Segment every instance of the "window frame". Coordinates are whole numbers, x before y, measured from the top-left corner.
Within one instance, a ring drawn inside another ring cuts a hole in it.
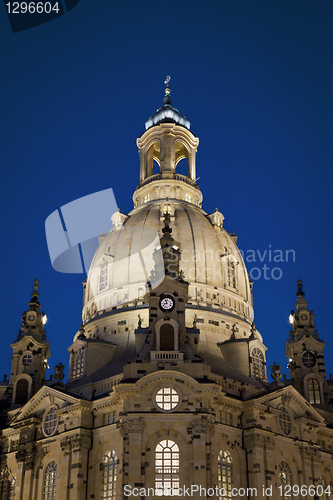
[[[320,382],[319,382],[317,378],[313,377],[309,377],[307,380],[307,384],[308,398],[310,404],[312,404],[317,405],[322,403],[321,390]],[[310,389],[310,384],[312,384],[312,386]],[[318,402],[318,398],[319,396],[319,400]],[[315,387],[316,384],[316,389]]]
[[[101,487],[101,500],[117,500],[117,485],[118,463],[118,459],[117,454],[114,450],[110,450],[105,453],[103,457],[103,461],[101,465],[102,474]]]
[[[108,283],[108,262],[104,261],[105,262],[101,263],[99,270],[99,282],[98,280],[99,291],[101,292],[107,289]]]
[[[278,466],[279,478],[280,486],[282,486],[282,491],[280,496],[281,500],[293,500],[294,498],[292,491],[293,482],[292,473],[291,469],[289,465],[286,461],[282,460],[279,464]],[[284,492],[284,487],[286,486],[291,486],[291,495],[286,496]],[[285,477],[283,477],[283,474],[285,474]]]
[[[43,479],[43,500],[55,500],[56,498],[57,473],[57,463],[53,460],[46,465],[44,472]],[[49,489],[50,487],[53,488],[51,491]],[[51,497],[50,495],[51,492]]]
[[[180,496],[178,491],[180,487],[180,450],[178,444],[174,441],[166,437],[158,442],[154,451],[154,456],[155,496]]]
[[[85,347],[81,345],[79,348],[72,352],[71,369],[71,378],[73,379],[77,379],[83,376],[84,376],[85,370]]]
[[[166,413],[170,413],[176,411],[180,406],[182,402],[182,395],[179,389],[173,384],[166,384],[162,385],[155,389],[152,400],[156,409],[161,412]],[[164,408],[158,404],[157,396],[162,396],[162,404],[166,404],[170,403],[172,406],[172,396],[178,395],[178,400],[174,407],[168,409]],[[159,395],[160,392],[168,389],[171,389],[171,401],[163,401],[166,396],[168,400],[168,393],[163,393]]]
[[[219,451],[218,457],[217,474],[219,493],[223,488],[227,495],[219,496],[219,500],[229,500],[232,498],[231,493],[233,486],[233,461],[232,456],[230,452],[224,449]]]
[[[288,436],[291,434],[292,430],[292,418],[289,412],[285,406],[281,404],[278,408],[278,416],[277,414],[278,425],[280,430],[283,435]]]
[[[59,424],[59,416],[57,413],[58,408],[57,405],[53,405],[45,411],[43,417],[42,425],[42,429],[43,433],[46,438],[53,436],[56,432]],[[48,420],[48,418],[51,414],[53,418]],[[48,426],[50,426],[50,432],[48,432]]]
[[[228,258],[227,261],[227,276],[226,283],[228,287],[232,289],[236,289],[236,266],[234,261],[230,258]]]
[[[266,368],[265,357],[263,351],[258,347],[253,347],[251,350],[250,356],[251,364],[251,377],[260,380],[265,380],[266,378],[266,371],[265,366]]]

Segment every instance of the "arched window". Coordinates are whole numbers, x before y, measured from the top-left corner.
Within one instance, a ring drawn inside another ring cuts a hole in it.
[[[117,456],[114,450],[109,451],[104,455],[102,467],[103,471],[102,482],[102,486],[101,499],[106,500],[116,500],[116,491],[117,469]]]
[[[18,404],[24,404],[27,402],[28,398],[28,389],[29,385],[28,380],[24,379],[26,378],[23,378],[19,379],[16,385],[16,390],[15,403]]]
[[[323,476],[320,476],[318,482],[318,486],[322,486],[323,490],[322,492],[320,490],[316,490],[318,491],[318,496],[323,500],[328,500],[330,499],[328,487],[326,482]],[[320,494],[322,493],[322,495]]]
[[[101,291],[105,289],[106,289],[108,280],[108,262],[107,264],[106,262],[101,265],[100,269],[99,286],[99,290]]]
[[[229,287],[235,288],[236,286],[235,269],[235,265],[234,262],[229,259],[228,261],[227,272],[227,283]]]
[[[161,326],[160,331],[160,350],[163,351],[173,351],[174,349],[174,330],[173,326],[169,323],[165,323]]]
[[[282,492],[281,499],[284,500],[291,500],[295,497],[289,495],[292,493],[288,490],[286,493],[285,491],[285,487],[287,486],[291,486],[292,488],[292,477],[291,470],[287,462],[283,461],[281,461],[279,465],[279,476],[280,484],[282,487]]]
[[[43,495],[43,500],[54,500],[56,497],[56,489],[57,469],[57,465],[55,461],[52,461],[47,465],[44,476]]]
[[[227,500],[232,498],[231,493],[233,482],[233,462],[230,453],[224,450],[220,450],[218,457],[218,480],[219,490],[223,492],[223,496],[219,496],[219,500]]]
[[[72,378],[78,378],[84,375],[84,350],[81,346],[77,351],[73,352],[72,357]]]
[[[159,442],[155,449],[155,488],[157,496],[178,496],[179,484],[179,447],[174,441],[167,439]]]
[[[264,379],[265,377],[265,366],[264,355],[260,349],[258,348],[253,348],[251,352],[251,373],[252,377],[259,379]]]
[[[16,477],[15,475],[10,483],[9,490],[9,500],[13,500],[15,496],[15,489],[16,481]]]
[[[308,397],[310,404],[319,404],[321,403],[320,390],[320,386],[318,380],[314,378],[310,378],[307,383],[308,385]]]

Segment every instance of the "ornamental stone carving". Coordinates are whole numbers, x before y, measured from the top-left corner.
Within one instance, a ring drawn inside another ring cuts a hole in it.
[[[255,448],[265,448],[271,450],[273,449],[275,444],[273,439],[267,436],[256,434],[249,434],[251,435],[246,435],[244,440],[245,448],[249,450]]]
[[[25,469],[28,470],[34,469],[33,468],[36,456],[36,450],[34,445],[19,449],[16,453],[15,457],[17,462],[20,463],[24,464]]]
[[[140,419],[135,418],[127,421],[121,421],[118,426],[121,436],[125,436],[132,433],[142,433],[142,432],[144,428],[144,422],[141,417]]]
[[[9,469],[7,464],[1,464],[0,473],[0,481],[3,480],[7,480],[11,473],[11,470]]]
[[[195,434],[200,434],[212,431],[214,431],[214,427],[213,426],[215,419],[212,417],[206,417],[199,419],[191,422],[192,432]]]
[[[301,449],[301,453],[304,459],[304,460],[311,461],[318,463],[320,463],[320,457],[318,451],[318,450],[311,448],[307,447]]]
[[[86,450],[90,449],[91,445],[91,440],[90,436],[80,435],[75,435],[73,436],[67,437],[63,440],[60,443],[61,448],[64,454],[64,455],[68,455],[71,451],[74,453],[81,451],[81,449],[86,449]]]

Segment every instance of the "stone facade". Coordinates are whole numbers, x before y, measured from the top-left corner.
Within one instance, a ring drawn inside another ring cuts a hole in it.
[[[40,309],[38,284],[36,280],[29,308],[22,316],[22,325],[16,341],[11,344],[13,355],[11,375],[0,387],[2,425],[1,436],[0,499],[41,500],[123,499],[128,497],[159,498],[170,495],[170,487],[184,495],[184,488],[194,498],[234,499],[239,498],[293,498],[287,495],[289,485],[303,486],[302,498],[329,498],[333,486],[333,382],[325,377],[324,344],[314,326],[314,313],[307,308],[301,281],[298,282],[296,309],[291,315],[292,330],[286,344],[291,377],[283,380],[276,362],[272,368],[273,382],[268,381],[263,340],[253,322],[252,287],[234,235],[229,235],[223,227],[223,216],[218,210],[207,215],[201,207],[202,195],[196,181],[195,156],[199,141],[189,130],[189,121],[171,106],[170,90],[167,86],[164,106],[146,122],[147,130],[137,141],[140,157],[140,184],[134,194],[134,210],[129,215],[118,212],[113,215],[113,229],[101,239],[84,287],[83,322],[70,347],[69,381],[63,384],[63,365],[59,364],[53,377],[45,381],[49,345],[44,329],[45,315]],[[188,161],[188,176],[177,174],[176,168],[181,159]]]

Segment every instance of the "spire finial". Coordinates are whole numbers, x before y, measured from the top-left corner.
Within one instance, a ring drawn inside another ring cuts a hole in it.
[[[306,294],[303,291],[303,280],[298,279],[296,283],[297,285],[298,290],[296,294],[298,297],[302,297]]]
[[[171,98],[170,96],[171,90],[169,86],[169,81],[170,83],[171,77],[169,76],[167,76],[164,82],[166,85],[165,92],[164,103],[167,104],[171,104]]]
[[[33,291],[31,295],[33,297],[39,297],[40,295],[38,291],[39,289],[39,285],[40,283],[38,279],[35,279],[33,282]]]

